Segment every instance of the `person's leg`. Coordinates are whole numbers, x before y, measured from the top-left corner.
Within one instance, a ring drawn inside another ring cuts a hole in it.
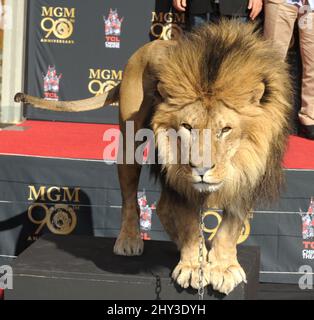
[[[249,17],[247,16],[242,16],[234,15],[232,16],[223,16],[225,19],[225,17],[229,19],[236,20],[238,20],[244,23],[250,22],[249,21]]]
[[[220,11],[219,4],[217,3],[212,3],[213,12],[211,13],[210,14],[210,22],[214,23],[218,23],[220,20]]]
[[[246,16],[239,16],[241,17],[237,17],[237,19],[244,23],[247,23],[249,20],[250,19]]]
[[[265,7],[264,37],[268,40],[272,41],[273,45],[280,51],[283,60],[286,58],[290,43],[292,38],[295,22],[297,18],[298,14],[298,9],[296,6],[278,3],[266,2]]]
[[[209,22],[210,18],[210,13],[205,13],[203,14],[190,14],[189,17],[190,28],[192,29],[193,28],[198,27],[205,23]]]
[[[299,113],[299,117],[301,124],[308,126],[314,126],[314,11],[306,14],[299,17],[300,50],[301,52],[303,70],[302,77],[302,105],[301,109]],[[312,128],[313,134],[313,140],[314,138],[314,128]]]

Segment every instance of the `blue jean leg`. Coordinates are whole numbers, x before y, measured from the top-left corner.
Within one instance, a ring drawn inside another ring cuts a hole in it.
[[[208,14],[192,14],[189,16],[189,20],[191,28],[197,27],[202,25],[202,24],[206,23],[210,21],[210,13],[206,13]]]
[[[215,14],[206,13],[208,14],[191,14],[189,17],[190,26],[191,28],[198,27],[205,23],[214,22],[218,23],[221,17],[217,14],[213,13]],[[249,21],[249,18],[246,16],[224,16],[224,18],[233,19],[238,20],[245,23]]]
[[[246,16],[233,16],[232,19],[235,19],[240,21],[244,23],[245,23],[249,22],[249,18]]]

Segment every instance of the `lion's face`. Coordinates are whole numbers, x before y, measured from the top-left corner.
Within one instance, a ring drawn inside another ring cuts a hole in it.
[[[242,131],[241,120],[237,112],[227,107],[221,101],[213,104],[197,101],[166,115],[162,117],[164,120],[162,125],[155,128],[157,136],[163,130],[177,132],[178,137],[175,141],[167,135],[162,135],[160,141],[157,140],[160,158],[164,161],[163,165],[168,183],[178,190],[182,185],[186,193],[193,190],[201,192],[214,192],[220,189],[228,179],[232,179],[233,159],[237,152],[241,144]],[[160,106],[160,113],[163,114],[163,106]],[[159,117],[158,113],[155,118]]]
[[[274,59],[277,53],[254,32],[254,26],[243,28],[239,26],[233,30],[226,24],[223,29],[213,26],[205,26],[194,33],[187,33],[171,46],[167,47],[162,57],[152,69],[153,78],[156,84],[154,92],[154,112],[151,122],[157,141],[159,155],[162,160],[163,179],[172,189],[191,200],[199,198],[201,192],[211,193],[211,199],[221,207],[229,205],[231,200],[237,202],[243,201],[249,209],[257,199],[270,199],[279,192],[282,175],[281,164],[289,131],[289,116],[291,108],[291,87],[286,64],[278,58]],[[174,144],[170,137],[163,135],[159,140],[160,132],[171,130],[180,133]],[[192,130],[199,130],[198,140]],[[189,150],[186,145],[195,146]],[[199,157],[194,157],[195,153],[199,153]]]

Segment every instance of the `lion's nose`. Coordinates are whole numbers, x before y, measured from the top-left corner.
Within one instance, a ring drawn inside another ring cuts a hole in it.
[[[214,164],[210,167],[195,167],[191,165],[191,167],[192,167],[195,174],[196,175],[201,176],[199,177],[203,177],[207,171],[212,170],[214,169],[216,165]]]

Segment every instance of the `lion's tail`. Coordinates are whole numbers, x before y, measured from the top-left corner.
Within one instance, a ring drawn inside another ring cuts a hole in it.
[[[22,93],[16,94],[14,98],[15,102],[20,102],[32,104],[35,108],[39,108],[49,110],[63,112],[78,112],[94,110],[99,109],[106,106],[118,101],[119,97],[120,88],[120,84],[107,92],[106,92],[101,95],[91,98],[81,100],[73,101],[50,101],[43,99],[35,97]]]

